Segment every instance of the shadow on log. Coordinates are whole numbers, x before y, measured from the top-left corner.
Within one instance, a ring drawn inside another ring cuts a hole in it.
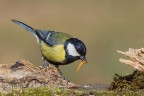
[[[47,71],[46,71],[39,67],[35,66],[29,62],[25,60],[20,60],[22,61],[17,62],[14,64],[0,64],[0,92],[6,92],[10,91],[14,89],[24,88],[35,87],[41,87],[43,86],[51,88],[61,88],[59,87],[70,88],[76,86],[75,84],[71,82],[67,82],[67,80],[65,80],[61,77],[57,68],[53,65],[52,65],[49,67],[48,67]]]

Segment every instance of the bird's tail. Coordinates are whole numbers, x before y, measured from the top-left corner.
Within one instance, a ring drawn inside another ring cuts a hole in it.
[[[36,38],[38,43],[39,43],[39,39],[36,33],[36,30],[24,23],[17,20],[11,19],[11,21],[17,24],[22,27],[28,31],[32,32],[33,34]]]
[[[26,24],[25,24],[22,22],[12,19],[11,20],[11,21],[17,24],[22,27],[28,31],[33,32],[31,33],[35,33],[35,30],[31,27]]]

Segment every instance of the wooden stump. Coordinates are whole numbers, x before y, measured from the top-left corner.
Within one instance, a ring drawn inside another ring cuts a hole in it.
[[[144,72],[144,48],[137,49],[129,48],[129,50],[125,52],[119,51],[117,51],[117,52],[126,56],[131,60],[121,59],[119,59],[119,61],[125,64],[129,64],[130,65],[136,69],[140,71]]]
[[[7,92],[12,90],[13,89],[25,88],[34,87],[41,87],[43,86],[51,88],[56,88],[63,87],[68,88],[76,86],[74,83],[70,82],[66,81],[68,80],[63,80],[63,79],[60,75],[58,69],[53,65],[52,65],[49,67],[48,67],[47,71],[43,70],[39,67],[35,66],[29,62],[25,60],[21,60],[20,62],[17,62],[13,64],[0,64],[0,92]]]

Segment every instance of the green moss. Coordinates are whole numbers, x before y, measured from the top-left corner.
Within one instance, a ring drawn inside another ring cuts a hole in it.
[[[54,95],[63,96],[70,96],[68,95],[80,96],[84,94],[85,92],[77,90],[63,89],[58,88],[56,89],[52,89],[44,87],[39,87],[41,88],[28,88],[21,90],[14,90],[11,92],[7,94],[4,95],[9,96],[20,96],[18,95],[23,96],[56,96]]]
[[[113,79],[113,82],[111,84],[109,89],[112,90],[121,90],[126,89],[133,90],[144,89],[144,73],[136,70],[136,72],[135,70],[132,74],[125,76],[121,76],[117,74],[116,73]]]
[[[7,94],[0,94],[0,96],[90,96],[88,95],[97,96],[118,96],[116,95],[123,96],[144,96],[144,92],[142,90],[140,91],[131,91],[127,89],[126,90],[118,91],[119,90],[112,91],[108,91],[100,90],[102,91],[93,90],[89,90],[81,91],[77,89],[62,89],[58,88],[56,89],[52,89],[44,87],[40,87],[42,88],[28,88],[21,90],[14,90],[11,92]]]

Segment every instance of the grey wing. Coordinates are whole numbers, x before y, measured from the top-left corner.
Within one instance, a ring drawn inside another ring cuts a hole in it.
[[[47,44],[51,46],[53,46],[53,45],[50,41],[49,43],[49,39],[50,35],[54,32],[52,31],[46,30],[42,30],[36,29],[35,31],[37,36]]]

